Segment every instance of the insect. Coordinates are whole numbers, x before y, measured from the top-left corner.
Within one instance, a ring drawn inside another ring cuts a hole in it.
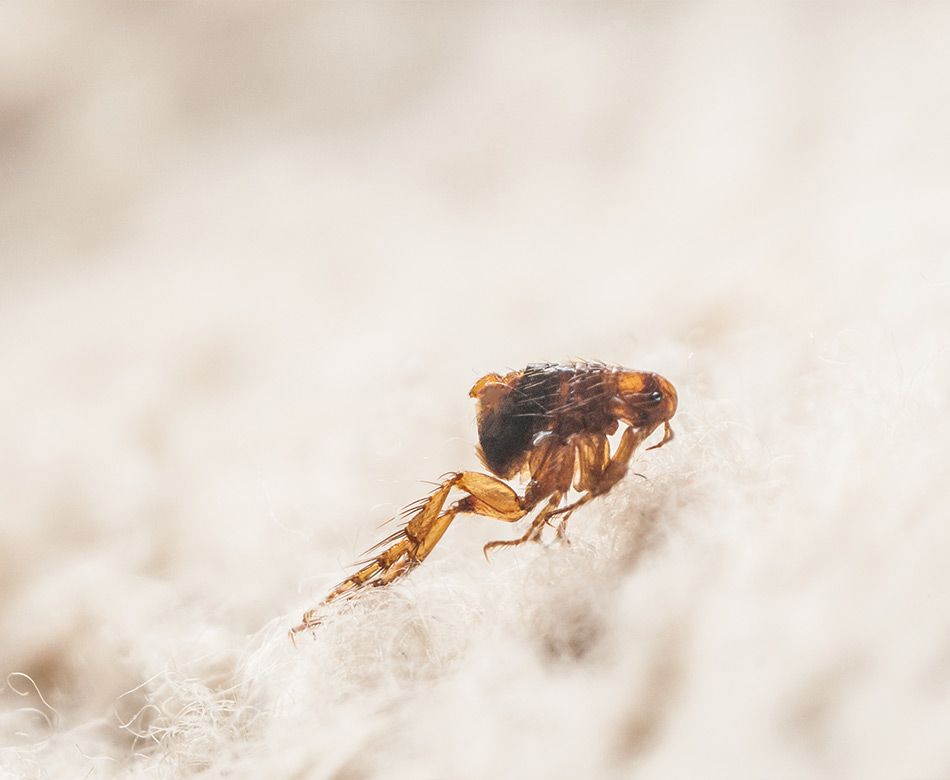
[[[596,363],[553,364],[544,362],[502,375],[491,373],[478,380],[469,392],[476,401],[478,440],[477,455],[490,474],[468,471],[448,474],[431,494],[407,508],[401,516],[410,518],[402,528],[367,551],[372,557],[357,564],[362,567],[331,590],[318,608],[307,611],[290,636],[320,624],[320,607],[367,586],[385,586],[411,571],[429,556],[455,518],[461,514],[473,514],[514,523],[544,504],[521,538],[486,543],[483,551],[540,540],[543,529],[557,519],[556,537],[564,540],[567,521],[576,509],[610,490],[625,474],[634,451],[661,425],[665,426],[662,440],[648,449],[660,448],[674,437],[669,422],[677,410],[677,392],[671,383],[660,375]],[[528,480],[522,496],[505,482],[520,474]],[[621,426],[625,426],[613,453],[608,438]],[[564,504],[572,486],[581,494],[574,501]],[[445,508],[452,490],[464,494]]]

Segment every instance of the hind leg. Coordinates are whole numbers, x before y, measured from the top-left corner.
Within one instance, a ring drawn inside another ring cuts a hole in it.
[[[454,474],[443,482],[421,505],[404,527],[366,552],[371,552],[382,548],[378,554],[363,562],[363,567],[333,588],[317,608],[305,613],[300,624],[291,631],[291,636],[320,624],[320,608],[341,597],[368,586],[384,586],[406,574],[422,562],[433,550],[456,516],[463,513],[476,514],[508,522],[518,521],[536,505],[538,499],[521,497],[509,486],[498,478],[477,472],[463,472]],[[468,493],[443,512],[443,507],[452,489],[457,489]]]

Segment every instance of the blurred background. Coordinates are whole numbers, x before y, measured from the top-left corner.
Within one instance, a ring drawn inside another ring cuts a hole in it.
[[[402,704],[422,689],[400,676],[373,705],[278,706],[247,656],[268,647],[284,669],[327,668],[325,649],[285,656],[283,632],[381,534],[374,529],[446,470],[476,467],[470,386],[480,375],[545,360],[598,359],[663,373],[680,387],[679,441],[640,464],[656,485],[679,484],[682,545],[775,567],[742,525],[716,540],[718,512],[751,522],[773,506],[770,551],[800,550],[801,560],[772,583],[804,617],[770,638],[821,634],[855,606],[885,564],[876,558],[834,607],[832,586],[802,603],[802,588],[848,544],[857,517],[875,513],[879,549],[899,548],[910,532],[903,517],[936,518],[946,429],[950,170],[950,7],[944,4],[478,3],[10,2],[0,5],[0,677],[0,766],[12,776],[75,777],[196,772],[225,765],[240,776],[389,777],[501,776],[519,765],[526,776],[686,776],[717,696],[794,678],[799,648],[771,672],[750,659],[723,690],[692,686],[691,719],[670,731],[617,709],[582,727],[539,702],[551,728],[527,748],[498,736],[478,692],[484,678],[459,676],[480,633],[458,615],[491,613],[493,576],[517,576],[517,552],[488,570],[477,551],[500,532],[485,520],[459,526],[419,586],[452,628],[393,654],[367,648],[363,665],[409,658],[458,693],[486,750],[460,769],[448,756],[460,733],[419,763],[382,768],[369,757],[380,722],[397,743],[418,711],[437,723],[459,711],[455,705]],[[745,772],[721,754],[724,776],[939,777],[950,771],[950,757],[937,734],[946,714],[883,698],[872,667],[849,718],[807,698],[788,717],[805,730],[759,741],[758,722],[778,709],[776,693],[732,703],[735,742],[752,744]],[[663,699],[665,671],[634,657],[598,661],[596,691],[538,663],[496,657],[529,701],[539,688],[559,691],[564,715],[645,673],[649,702]],[[695,681],[736,654],[718,627],[775,609],[750,578],[721,620],[683,619],[714,637],[683,662]],[[692,605],[718,581],[686,572],[687,556],[663,565],[648,601],[606,626],[641,626],[638,609],[668,612],[668,597]],[[821,691],[871,638],[916,630],[875,618],[870,636],[849,628],[815,654],[830,666],[809,690]],[[934,559],[934,578],[906,579],[906,603],[928,603],[927,642],[948,651],[944,586]],[[860,718],[886,700],[918,740],[913,751],[895,722],[872,730]],[[246,744],[282,733],[289,764]],[[544,751],[572,734],[590,738],[567,759]],[[914,551],[947,540],[922,524]],[[533,620],[555,620],[559,606],[545,603]],[[609,523],[592,522],[591,539],[610,538]],[[927,666],[915,656],[903,668],[911,677]],[[333,695],[361,690],[352,678]],[[886,753],[874,762],[866,738]]]

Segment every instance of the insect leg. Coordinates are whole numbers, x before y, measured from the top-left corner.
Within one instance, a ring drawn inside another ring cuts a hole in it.
[[[595,497],[604,494],[623,478],[627,471],[629,462],[637,448],[653,430],[628,427],[621,436],[621,440],[612,456],[608,457],[609,447],[606,437],[597,437],[579,446],[579,474],[576,481],[579,486],[583,485],[587,491],[572,503],[552,512],[551,516],[563,515],[557,529],[557,538],[565,539],[566,525],[572,513]]]
[[[591,492],[596,496],[605,493],[624,477],[627,471],[629,462],[637,448],[652,432],[654,428],[647,428],[641,429],[628,427],[621,436],[621,440],[609,461],[601,471],[591,475]]]
[[[540,534],[553,512],[563,499],[563,493],[554,493],[548,503],[538,514],[531,523],[529,529],[519,538],[512,540],[498,540],[487,543],[483,548],[483,553],[487,559],[489,550],[498,547],[516,546],[529,541],[540,541]]]
[[[469,494],[453,504],[446,512],[438,517],[426,532],[425,540],[420,546],[415,555],[416,562],[421,562],[429,553],[454,518],[456,514],[466,513],[475,514],[507,522],[516,522],[529,513],[543,496],[531,495],[531,491],[524,497],[519,496],[510,486],[495,477],[477,472],[464,472],[456,476],[455,486]],[[490,543],[485,550],[494,545]]]
[[[526,512],[546,497],[550,497],[547,504],[534,519],[526,532],[519,538],[512,540],[501,540],[488,543],[482,548],[486,558],[489,550],[497,547],[514,546],[530,541],[540,541],[541,532],[570,487],[574,471],[574,445],[552,438],[535,450],[529,461],[532,478],[526,489],[523,504]]]
[[[590,492],[593,486],[607,468],[611,459],[609,441],[606,435],[586,435],[574,437],[576,470],[573,488],[584,493],[577,501],[551,514],[560,515],[561,519],[556,528],[556,537],[559,541],[568,542],[566,535],[567,523],[574,511],[592,498],[594,494]]]
[[[576,463],[577,467],[574,482],[575,489],[579,491],[587,491],[591,488],[592,476],[603,472],[610,460],[610,449],[607,435],[588,435],[576,438],[575,444],[576,450]]]
[[[464,472],[451,475],[428,497],[404,527],[369,550],[383,549],[375,557],[367,561],[363,567],[332,589],[318,607],[305,613],[301,623],[291,631],[291,635],[316,627],[320,622],[320,608],[341,597],[367,586],[384,586],[409,572],[430,554],[458,513],[473,513],[509,522],[521,519],[535,505],[526,506],[523,499],[509,486],[497,478],[476,472]],[[454,487],[469,494],[442,511],[449,494]]]
[[[368,585],[385,585],[409,571],[417,562],[413,555],[421,545],[418,540],[429,532],[439,514],[458,475],[454,475],[436,489],[425,501],[406,526],[373,547],[368,552],[381,548],[385,548],[356,572],[333,588],[317,608],[307,611],[298,625],[291,630],[291,638],[299,632],[314,628],[321,622],[319,615],[322,608],[338,598]],[[438,536],[445,532],[443,527]]]
[[[308,629],[315,628],[321,621],[319,617],[320,609],[332,601],[366,585],[382,584],[382,580],[396,569],[396,562],[403,557],[409,546],[408,540],[403,540],[385,551],[378,557],[332,589],[317,608],[309,610],[304,614],[300,623],[291,630],[291,639],[297,633]]]

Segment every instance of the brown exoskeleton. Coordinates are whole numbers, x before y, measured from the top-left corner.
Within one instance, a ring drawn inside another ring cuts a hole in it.
[[[407,524],[367,552],[381,551],[330,592],[320,606],[363,587],[387,585],[412,570],[428,556],[457,515],[471,513],[507,522],[517,522],[542,502],[547,501],[520,538],[486,543],[484,550],[539,540],[544,527],[558,516],[557,538],[563,538],[568,519],[579,506],[608,491],[624,476],[633,453],[661,424],[665,427],[662,440],[648,449],[660,448],[674,437],[669,422],[677,409],[677,394],[672,384],[660,375],[594,363],[536,364],[504,375],[490,374],[479,379],[469,393],[477,401],[478,456],[492,475],[470,471],[451,474],[428,496],[406,510]],[[309,610],[291,635],[320,624],[318,610]],[[523,495],[519,495],[505,482],[521,473],[529,478]],[[626,426],[613,454],[608,439],[622,425]],[[572,486],[582,494],[572,502],[561,506]],[[453,488],[466,494],[444,509]]]

